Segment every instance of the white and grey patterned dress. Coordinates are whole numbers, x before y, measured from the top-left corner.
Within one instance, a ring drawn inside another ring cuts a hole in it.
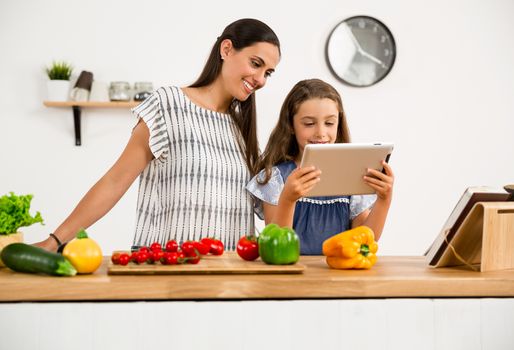
[[[136,231],[133,243],[133,247],[146,246],[156,241],[164,244],[172,238],[180,242],[212,236],[222,239],[226,249],[234,250],[240,236],[254,232],[253,199],[245,189],[250,177],[244,155],[237,142],[242,136],[230,115],[216,112],[195,105],[183,92],[180,87],[161,87],[143,102],[132,110],[136,117],[144,121],[150,132],[149,146],[155,158],[150,162],[140,176],[140,181],[137,206]]]

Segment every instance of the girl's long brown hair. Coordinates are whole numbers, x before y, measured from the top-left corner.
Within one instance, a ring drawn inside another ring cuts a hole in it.
[[[270,180],[272,167],[282,162],[296,159],[299,153],[299,148],[294,134],[293,119],[301,104],[306,101],[312,99],[321,99],[328,98],[336,103],[339,111],[336,143],[350,143],[350,137],[346,118],[339,93],[329,84],[319,79],[309,79],[298,82],[292,89],[287,96],[281,108],[279,119],[277,124],[271,134],[266,147],[257,165],[257,173],[265,168],[265,178],[260,183],[265,184]]]
[[[197,80],[188,87],[201,87],[210,85],[214,82],[221,72],[223,62],[220,56],[220,46],[222,41],[226,39],[230,39],[234,48],[239,50],[260,42],[266,42],[274,45],[278,48],[280,54],[280,43],[278,38],[271,28],[261,21],[254,19],[241,19],[228,25],[217,39],[212,49],[202,72]],[[247,166],[252,176],[256,173],[256,169],[259,155],[259,149],[257,136],[255,94],[254,92],[245,101],[233,100],[228,111],[240,131],[244,144],[238,143],[245,154]]]

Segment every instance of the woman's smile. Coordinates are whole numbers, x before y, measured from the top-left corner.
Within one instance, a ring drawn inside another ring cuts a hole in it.
[[[247,81],[243,79],[243,85],[248,95],[252,93],[255,89],[256,88]]]

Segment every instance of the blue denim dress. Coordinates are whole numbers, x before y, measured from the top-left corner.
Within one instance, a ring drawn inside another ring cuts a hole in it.
[[[293,228],[300,238],[302,255],[322,255],[322,243],[331,236],[351,228],[351,221],[361,213],[372,206],[376,199],[376,195],[354,195],[350,196],[341,196],[301,198],[296,203],[293,221]],[[255,176],[245,188],[254,196],[256,204],[255,212],[263,220],[263,214],[262,201],[272,205],[277,204],[287,178],[296,167],[295,161],[286,161],[272,168],[272,175],[270,181],[263,185],[258,183],[257,179],[262,180],[266,177],[264,170]]]

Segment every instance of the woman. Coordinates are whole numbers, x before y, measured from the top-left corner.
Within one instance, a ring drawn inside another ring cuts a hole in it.
[[[241,19],[227,26],[214,45],[206,64],[198,80],[187,88],[161,87],[133,111],[138,120],[126,148],[113,166],[88,192],[67,219],[45,240],[36,244],[54,252],[61,243],[71,240],[80,228],[87,228],[101,218],[113,207],[140,174],[140,182],[137,207],[136,230],[132,248],[156,242],[163,244],[172,239],[179,241],[196,240],[206,236],[215,236],[223,241],[227,249],[234,249],[240,236],[254,232],[252,196],[244,189],[246,184],[254,174],[258,155],[258,145],[256,133],[255,91],[263,87],[280,60],[280,43],[275,33],[266,24],[254,19]]]

